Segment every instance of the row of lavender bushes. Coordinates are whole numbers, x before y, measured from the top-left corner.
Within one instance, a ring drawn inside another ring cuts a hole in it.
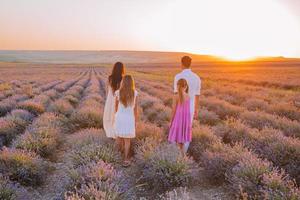
[[[0,116],[4,116],[12,110],[17,107],[20,102],[24,101],[33,97],[36,95],[41,94],[41,93],[53,88],[55,86],[61,82],[62,81],[52,81],[51,82],[41,86],[37,88],[32,88],[32,86],[31,85],[27,85],[21,86],[23,87],[16,91],[14,91],[14,93],[10,96],[0,101]]]
[[[78,80],[73,86],[69,85],[67,90],[62,97],[52,103],[49,107],[48,111],[51,111],[43,114],[36,119],[31,126],[28,127],[24,134],[23,134],[18,138],[14,141],[14,147],[34,152],[43,157],[47,157],[53,155],[58,146],[63,138],[61,133],[65,133],[67,131],[66,126],[68,121],[67,117],[68,115],[64,106],[69,103],[71,112],[74,108],[70,104],[68,97],[70,95],[78,101],[80,100],[81,94],[89,81],[89,78]]]
[[[8,186],[19,184],[22,186],[31,186],[35,187],[41,185],[47,174],[51,168],[51,164],[45,159],[54,154],[64,135],[62,135],[65,131],[66,116],[52,112],[46,112],[35,119],[31,125],[26,129],[25,133],[17,138],[13,143],[12,148],[3,148],[0,152],[0,173],[4,177],[3,180],[14,181],[10,184],[6,184],[7,187],[0,190],[0,195],[4,190],[4,194]],[[64,87],[67,92],[73,91],[75,96],[76,96],[74,91],[81,92],[76,90],[77,86],[71,86],[78,82],[83,85],[86,84],[87,80],[82,80],[76,79],[76,81],[68,81],[70,84],[64,84]],[[15,190],[16,194],[20,190]]]
[[[297,138],[288,137],[284,135],[281,131],[275,129],[269,128],[263,128],[262,130],[254,129],[250,128],[239,120],[229,119],[223,124],[218,125],[214,129],[215,134],[222,138],[223,142],[229,144],[233,145],[234,143],[241,142],[246,146],[251,149],[256,153],[272,162],[274,165],[284,169],[291,177],[295,178],[298,184],[300,183],[300,140]]]
[[[138,98],[140,99],[139,104],[140,108],[143,113],[142,119],[148,121],[166,129],[170,120],[171,114],[171,109],[168,107],[164,106],[161,100],[155,97],[141,91],[140,90],[140,95]]]
[[[229,118],[239,118],[245,123],[254,128],[262,129],[266,127],[274,128],[282,131],[285,135],[293,137],[300,137],[300,125],[298,121],[294,120],[290,120],[284,117],[281,117],[267,113],[259,111],[249,111],[242,107],[233,105],[223,100],[218,99],[214,97],[207,98],[202,98],[201,103],[202,109],[199,114],[199,119],[208,124],[214,124],[214,125],[222,120],[225,120]]]
[[[17,109],[10,111],[12,112],[4,117],[0,118],[0,132],[1,146],[5,145],[9,145],[14,138],[20,133],[22,133],[25,129],[32,121],[34,117],[45,112],[48,106],[54,100],[59,97],[59,93],[54,88],[49,90],[45,90],[45,92],[38,95],[31,99],[20,102],[17,106]],[[69,87],[76,83],[79,79],[75,79],[62,84],[65,90],[69,89]],[[61,85],[57,85],[57,87],[59,86]]]
[[[24,109],[29,111],[36,115],[38,115],[45,112],[50,102],[58,98],[61,94],[63,92],[67,90],[82,78],[81,76],[80,76],[76,78],[68,81],[66,81],[57,85],[52,89],[47,91],[40,95],[33,98],[20,103],[18,106],[18,108]]]
[[[26,94],[25,88],[30,88],[34,90],[34,91],[38,91],[39,87],[39,85],[37,82],[33,81],[27,81],[13,80],[9,82],[2,81],[4,82],[0,82],[0,101],[4,100],[13,96],[17,94]]]
[[[250,111],[263,111],[272,114],[287,118],[291,120],[295,120],[299,121],[300,117],[300,112],[295,103],[297,96],[290,92],[274,92],[273,90],[262,88],[254,88],[244,87],[240,85],[235,87],[231,85],[232,86],[219,86],[212,88],[204,91],[204,96],[215,96],[223,100],[225,100],[234,105],[246,107]]]
[[[67,173],[69,178],[69,181],[66,187],[65,199],[75,200],[84,199],[108,199],[112,200],[117,199],[122,199],[128,190],[126,182],[122,173],[121,173],[115,168],[120,161],[120,154],[117,150],[113,141],[105,136],[103,130],[94,128],[86,128],[74,133],[68,141],[69,150],[65,155],[65,159],[67,163],[68,169]]]
[[[70,124],[70,131],[73,132],[76,130],[87,128],[95,127],[96,128],[102,128],[103,124],[102,120],[103,108],[104,101],[102,96],[99,94],[100,90],[99,82],[95,76],[91,76],[91,80],[84,93],[84,97],[83,98],[79,104],[78,108],[71,114],[70,119],[69,126]]]
[[[240,143],[235,143],[231,145],[223,143],[220,137],[216,136],[211,128],[207,126],[201,126],[193,130],[193,139],[190,150],[191,155],[204,167],[208,178],[214,182],[226,182],[236,195],[238,198],[251,199],[298,199],[300,194],[299,188],[284,170],[273,165],[270,161],[263,159],[257,154]]]
[[[35,97],[31,100],[33,103],[29,104],[29,99],[24,102],[20,102],[17,109],[12,110],[9,114],[4,117],[0,118],[1,123],[0,124],[0,135],[2,139],[2,145],[9,145],[11,142],[18,134],[23,132],[27,126],[31,123],[35,116],[37,116],[39,112],[40,113],[44,112],[45,109],[47,105],[51,102],[53,98],[56,98],[57,94],[57,92],[50,90],[46,92],[44,93],[46,94],[43,93]],[[28,107],[25,106],[26,103]]]

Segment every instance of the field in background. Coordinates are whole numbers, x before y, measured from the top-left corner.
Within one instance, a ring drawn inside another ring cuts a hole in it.
[[[125,169],[120,166],[120,156],[114,147],[113,141],[106,138],[102,128],[102,114],[104,105],[106,81],[111,69],[108,65],[91,65],[87,64],[77,65],[66,64],[62,65],[1,63],[0,68],[0,158],[0,194],[7,198],[14,197],[18,199],[76,199],[94,197],[100,199],[104,197],[108,199],[138,199],[142,197],[149,199],[233,199],[237,196],[241,198],[292,199],[299,199],[300,165],[300,66],[294,63],[288,65],[269,62],[265,65],[253,63],[241,64],[209,64],[201,63],[195,64],[193,69],[202,79],[199,119],[193,123],[193,141],[189,152],[190,158],[182,157],[174,147],[166,143],[167,130],[170,122],[173,76],[180,71],[180,67],[172,64],[128,64],[127,73],[134,75],[139,96],[138,102],[140,115],[137,125],[137,137],[133,142],[132,154],[134,161],[132,166]]]

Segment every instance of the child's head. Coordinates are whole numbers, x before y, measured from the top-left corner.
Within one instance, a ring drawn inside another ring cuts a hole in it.
[[[177,84],[177,88],[179,96],[179,103],[183,103],[184,99],[184,93],[188,93],[188,85],[186,80],[185,79],[181,79],[179,80],[178,80]]]
[[[133,104],[134,100],[134,96],[135,86],[133,77],[130,75],[125,75],[122,80],[120,90],[120,102],[126,107]]]

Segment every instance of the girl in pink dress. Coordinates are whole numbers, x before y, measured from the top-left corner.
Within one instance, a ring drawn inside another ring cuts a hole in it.
[[[177,85],[178,93],[174,96],[173,100],[172,119],[168,137],[168,141],[172,143],[177,143],[183,154],[187,153],[187,148],[185,147],[189,146],[184,144],[190,144],[192,137],[192,131],[191,133],[192,127],[190,109],[190,99],[188,93],[188,85],[186,80],[185,79],[182,79],[178,80]]]

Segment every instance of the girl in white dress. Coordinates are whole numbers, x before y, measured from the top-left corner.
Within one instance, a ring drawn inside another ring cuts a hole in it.
[[[115,109],[115,99],[114,95],[115,91],[119,89],[122,78],[124,76],[125,72],[125,68],[123,64],[124,63],[118,62],[116,63],[115,63],[111,74],[108,79],[107,88],[107,96],[104,109],[103,120],[103,126],[107,137],[112,138],[116,138],[114,127]]]
[[[115,119],[115,132],[119,142],[121,152],[124,152],[124,159],[123,166],[130,166],[129,154],[131,138],[135,138],[135,121],[137,118],[137,91],[135,90],[135,86],[133,78],[129,75],[125,75],[121,83],[120,89],[115,92],[115,98],[116,96],[115,103],[116,112]]]

